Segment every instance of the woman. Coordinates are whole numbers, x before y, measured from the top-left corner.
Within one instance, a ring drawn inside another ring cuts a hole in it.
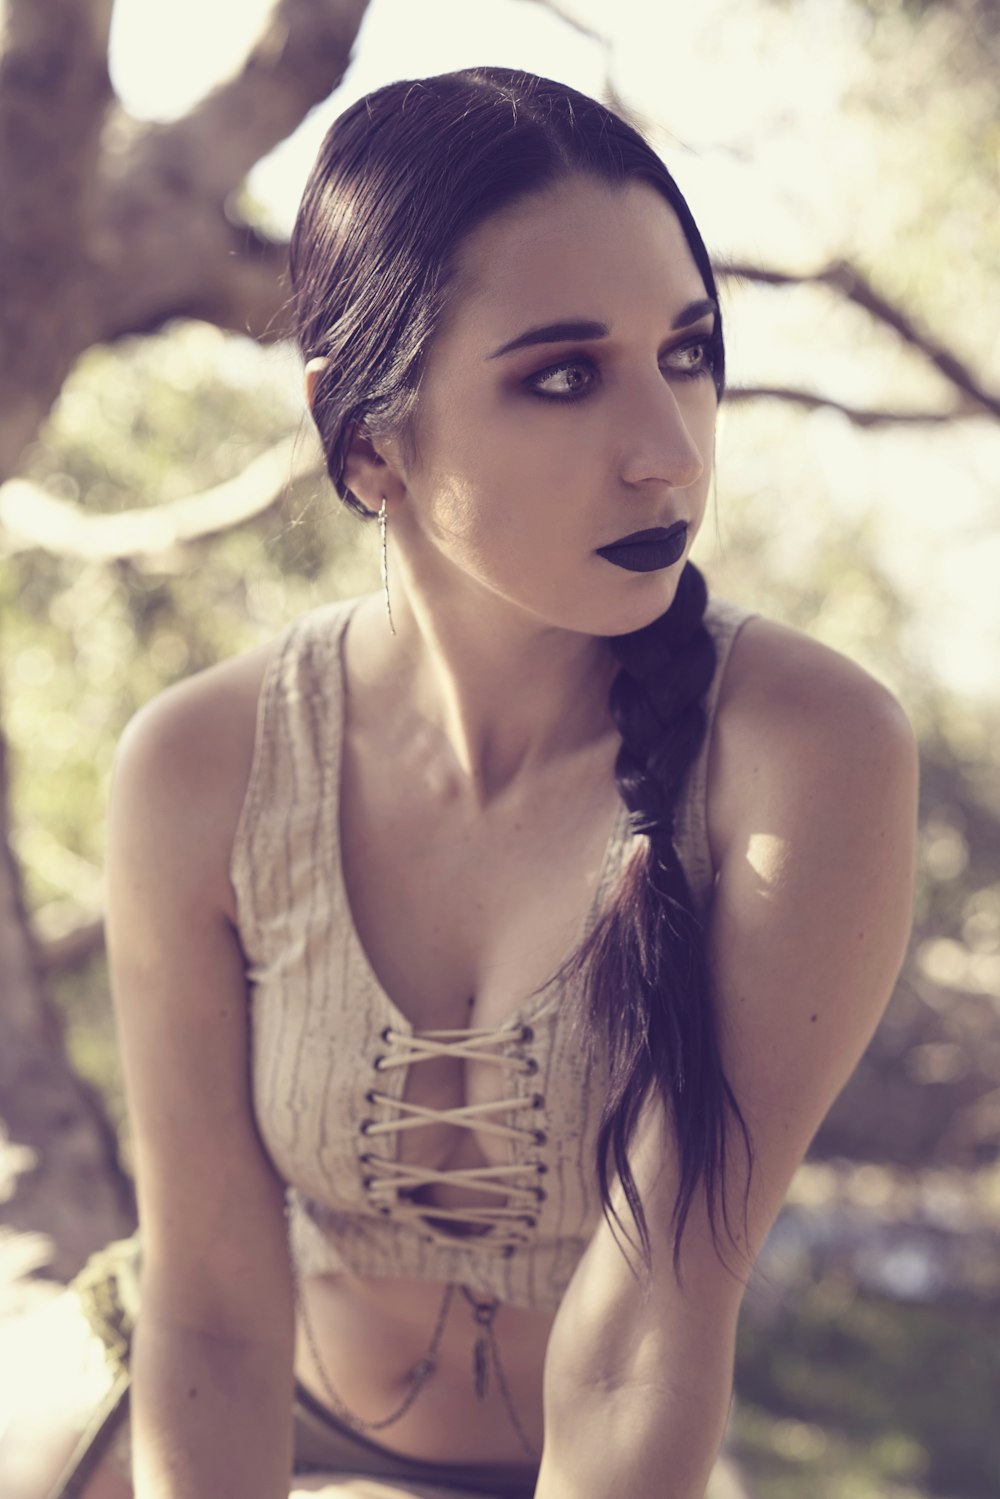
[[[706,250],[677,186],[647,145],[617,116],[564,86],[495,68],[380,89],[334,123],[308,185],[292,241],[292,289],[311,407],[337,493],[382,529],[384,594],[315,611],[272,643],[166,692],[129,727],[116,765],[109,848],[109,942],[134,1129],[143,1243],[142,1307],[131,1350],[131,1442],[138,1499],[269,1498],[295,1492],[534,1495],[541,1499],[703,1495],[728,1414],[736,1319],[747,1273],[817,1125],[859,1057],[888,997],[908,938],[916,755],[905,719],[890,697],[852,664],[807,639],[707,597],[688,555],[706,508],[725,362],[717,293]],[[64,1492],[109,1499],[129,1492],[106,1441],[112,1420]]]

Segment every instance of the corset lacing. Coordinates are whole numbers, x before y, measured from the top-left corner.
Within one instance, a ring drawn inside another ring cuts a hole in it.
[[[548,1168],[537,1156],[530,1160],[498,1165],[438,1170],[365,1152],[360,1158],[364,1171],[363,1186],[381,1214],[419,1223],[425,1240],[454,1247],[461,1235],[435,1226],[435,1219],[474,1231],[477,1248],[493,1248],[510,1255],[518,1244],[529,1243],[538,1206],[547,1196],[538,1181]],[[542,1094],[517,1095],[490,1102],[435,1109],[371,1089],[366,1096],[369,1102],[398,1111],[395,1119],[363,1119],[359,1132],[368,1139],[445,1123],[532,1145],[536,1150],[547,1142],[544,1130],[511,1122],[511,1115],[529,1110],[536,1113],[545,1106]],[[403,1034],[387,1026],[380,1035],[388,1050],[373,1060],[377,1072],[409,1067],[439,1056],[490,1062],[515,1074],[529,1075],[537,1071],[537,1061],[529,1056],[500,1054],[495,1049],[515,1043],[522,1048],[534,1037],[530,1026],[520,1025],[503,1029],[433,1030]],[[502,1199],[496,1206],[451,1207],[408,1200],[415,1189],[441,1183],[463,1186]]]

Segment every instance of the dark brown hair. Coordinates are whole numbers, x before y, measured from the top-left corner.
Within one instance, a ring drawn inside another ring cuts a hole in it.
[[[458,253],[468,233],[499,211],[572,175],[583,174],[612,185],[642,180],[658,190],[676,214],[709,296],[719,301],[709,256],[686,203],[670,173],[638,132],[608,108],[562,84],[503,68],[482,68],[385,86],[352,106],[331,127],[308,182],[291,239],[290,270],[299,342],[305,359],[328,360],[315,385],[313,409],[332,483],[347,505],[370,514],[344,483],[345,458],[354,432],[407,434],[425,360],[451,288]],[[685,777],[705,737],[704,699],[715,672],[715,650],[704,620],[706,593],[700,573],[688,564],[671,609],[648,627],[610,642],[619,664],[609,703],[622,738],[615,778],[641,844],[610,907],[572,964],[586,974],[585,1026],[592,1041],[606,1040],[611,1074],[598,1132],[598,1171],[603,1209],[611,1215],[611,1169],[618,1174],[638,1230],[643,1258],[648,1266],[651,1240],[627,1154],[642,1107],[655,1087],[674,1122],[680,1174],[673,1218],[675,1268],[687,1217],[699,1186],[705,1189],[713,1236],[719,1199],[731,1241],[725,1191],[727,1126],[736,1119],[750,1160],[750,1139],[722,1067],[702,925],[676,851],[672,822]],[[720,315],[708,345],[717,397],[724,391],[724,348]]]

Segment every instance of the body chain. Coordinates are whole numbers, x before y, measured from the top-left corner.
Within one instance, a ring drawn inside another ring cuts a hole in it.
[[[430,1341],[424,1355],[410,1370],[410,1385],[400,1404],[388,1415],[375,1421],[364,1420],[351,1411],[333,1386],[319,1351],[312,1324],[298,1285],[296,1297],[310,1354],[325,1394],[333,1410],[357,1430],[364,1432],[380,1431],[398,1422],[409,1410],[436,1367],[437,1355],[455,1288],[452,1282],[445,1287]],[[486,1399],[491,1366],[511,1424],[529,1459],[537,1462],[538,1454],[526,1434],[517,1412],[502,1365],[493,1324],[500,1306],[497,1298],[477,1299],[464,1285],[459,1288],[472,1308],[474,1321],[480,1330],[473,1351],[473,1380],[477,1400]]]
[[[518,1416],[502,1365],[493,1323],[501,1303],[494,1296],[479,1302],[464,1285],[459,1288],[472,1307],[474,1321],[481,1330],[473,1351],[473,1378],[477,1398],[483,1400],[487,1395],[488,1370],[491,1363],[509,1419],[526,1453],[531,1460],[538,1461],[538,1455],[526,1434]]]
[[[410,1370],[410,1385],[401,1403],[387,1416],[376,1421],[365,1421],[352,1412],[333,1387],[319,1352],[313,1329],[302,1296],[297,1297],[309,1351],[326,1395],[333,1409],[359,1431],[378,1431],[393,1425],[403,1417],[410,1408],[436,1367],[436,1358],[455,1287],[450,1282],[445,1289],[430,1342],[423,1356]]]

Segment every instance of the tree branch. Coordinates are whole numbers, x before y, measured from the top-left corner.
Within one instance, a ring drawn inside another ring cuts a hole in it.
[[[604,77],[602,97],[604,103],[636,128],[645,134],[651,122],[640,115],[622,96],[613,78],[614,46],[610,36],[585,22],[560,0],[524,0],[524,3],[532,3],[545,10],[580,36],[595,43],[602,50],[604,61]]]
[[[279,502],[291,483],[320,472],[322,463],[314,445],[289,437],[253,460],[238,476],[197,495],[150,508],[103,515],[88,514],[27,481],[14,478],[0,487],[0,523],[6,531],[11,551],[35,547],[56,555],[100,561],[160,557],[185,544],[200,542],[262,515]]]
[[[11,13],[24,36],[47,37],[63,72],[24,74],[18,94],[16,49],[0,61],[14,82],[0,91],[0,261],[5,269],[0,312],[0,479],[11,476],[80,352],[128,333],[154,331],[174,317],[200,317],[265,338],[284,334],[283,251],[227,219],[225,206],[259,156],[288,134],[342,77],[368,0],[280,0],[241,70],[183,119],[169,126],[132,123],[123,112],[106,109],[112,97],[104,58],[94,65],[103,80],[91,112],[76,109],[81,79],[96,76],[84,65],[105,33],[112,0],[12,0]],[[16,101],[21,97],[28,133],[20,128]],[[60,42],[64,36],[77,39],[79,56]],[[98,128],[103,122],[103,152],[98,156]],[[91,29],[80,39],[85,17]]]
[[[840,412],[856,425],[865,428],[896,425],[941,425],[958,420],[965,416],[983,415],[980,409],[971,403],[951,412],[922,411],[904,412],[851,407],[830,397],[791,388],[758,386],[726,387],[725,404],[743,404],[754,400],[771,399],[784,401],[810,409],[828,408]]]
[[[286,247],[227,217],[226,204],[257,160],[297,127],[308,111],[334,89],[345,72],[368,0],[280,0],[241,69],[180,120],[167,125],[138,123],[121,114],[117,123],[123,149],[106,157],[100,204],[100,229],[89,245],[94,286],[90,301],[100,309],[98,338],[110,340],[130,333],[153,332],[175,317],[195,317],[264,339],[287,335],[286,295],[280,280],[286,265]]]
[[[288,262],[288,243],[271,240],[249,225],[227,223],[229,249],[216,277],[214,296],[208,304],[209,319],[221,327],[249,335],[263,342],[271,342],[293,335],[293,325],[289,289],[285,279]]]
[[[310,109],[330,95],[343,78],[369,0],[279,0],[238,73],[211,92],[182,119],[147,132],[131,170],[159,175],[165,161],[173,172],[183,163],[201,193],[221,201],[241,184],[252,167],[300,124]]]
[[[151,234],[147,254],[158,257],[163,273],[152,272],[139,283],[119,280],[115,274],[117,262],[103,267],[98,298],[106,310],[103,322],[103,337],[110,342],[127,335],[155,333],[171,320],[195,318],[267,343],[292,334],[284,274],[287,268],[287,244],[267,238],[252,226],[232,222],[209,204],[193,206],[180,226],[188,251],[193,240],[198,242],[197,273],[188,255],[170,254],[176,248],[171,230],[160,239],[159,228]]]
[[[549,12],[570,28],[586,38],[595,41],[606,51],[610,50],[611,44],[607,35],[598,31],[583,21],[576,15],[560,0],[525,0],[525,3],[533,3]]]
[[[967,399],[960,414],[969,414],[968,400],[992,416],[1000,417],[1000,394],[987,389],[975,373],[953,353],[917,326],[916,321],[900,307],[878,292],[858,269],[845,261],[836,261],[815,273],[795,274],[744,264],[728,262],[714,268],[722,278],[775,286],[819,284],[827,285],[866,310],[874,319],[892,328],[901,339],[921,352]]]

